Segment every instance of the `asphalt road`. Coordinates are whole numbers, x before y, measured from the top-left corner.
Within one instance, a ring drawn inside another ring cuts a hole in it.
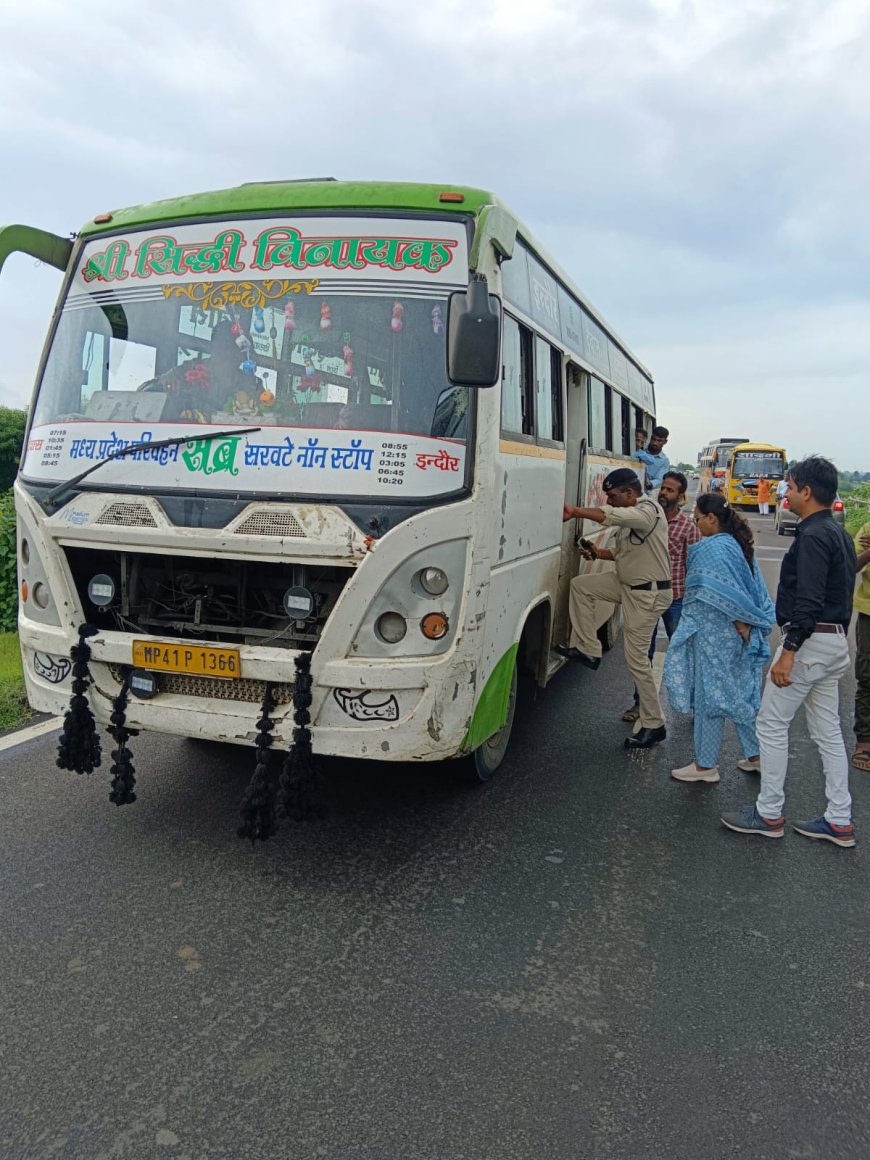
[[[789,834],[781,843],[740,837],[718,825],[719,811],[753,799],[754,780],[736,770],[737,742],[728,732],[720,786],[684,786],[667,775],[692,754],[687,720],[673,721],[667,745],[632,759],[622,748],[629,685],[621,656],[611,652],[597,674],[571,667],[522,711],[515,740],[500,775],[484,789],[462,786],[443,769],[330,762],[325,771],[328,818],[299,826],[285,823],[276,839],[253,848],[234,837],[238,804],[252,768],[252,754],[154,736],[133,740],[141,794],[135,806],[118,809],[107,802],[108,772],[80,778],[53,767],[56,734],[0,754],[0,1154],[3,1160],[137,1158],[436,1160],[839,1160],[870,1157],[870,964],[867,949],[870,780],[852,776],[860,846],[850,852]],[[787,816],[814,816],[824,807],[819,763],[802,721],[794,736]],[[759,549],[770,581],[788,542],[763,533]],[[842,688],[847,740],[853,685]]]

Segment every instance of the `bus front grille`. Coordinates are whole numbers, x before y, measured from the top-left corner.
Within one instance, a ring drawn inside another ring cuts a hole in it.
[[[212,699],[261,704],[265,694],[265,681],[245,678],[231,680],[225,680],[161,672],[154,672],[159,692]],[[277,683],[272,685],[272,693],[277,705],[292,703],[294,687],[292,683]],[[122,684],[125,670],[120,665],[110,664],[109,669],[113,678],[118,685]]]
[[[274,512],[267,509],[254,511],[234,530],[234,535],[253,535],[279,537],[307,538],[305,530],[292,514],[285,512]]]
[[[119,502],[115,502],[106,507],[95,522],[98,525],[150,527],[154,528],[158,526],[157,522],[149,508],[142,504]]]

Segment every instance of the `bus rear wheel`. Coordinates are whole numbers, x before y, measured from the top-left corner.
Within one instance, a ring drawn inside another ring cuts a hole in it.
[[[506,718],[502,727],[473,751],[463,764],[466,779],[474,783],[485,783],[491,779],[501,764],[508,750],[516,708],[518,685],[517,665],[514,665],[509,693]]]

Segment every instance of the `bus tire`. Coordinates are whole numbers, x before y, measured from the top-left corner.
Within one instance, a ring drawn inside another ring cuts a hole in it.
[[[504,726],[475,749],[462,763],[464,779],[477,784],[487,782],[492,778],[501,764],[508,750],[516,709],[518,689],[518,676],[516,663],[513,670],[506,717]]]

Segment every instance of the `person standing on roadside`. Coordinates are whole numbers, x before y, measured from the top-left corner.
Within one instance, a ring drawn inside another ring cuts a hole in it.
[[[671,603],[671,567],[664,514],[658,504],[644,496],[638,475],[628,468],[618,468],[607,475],[602,484],[608,509],[563,506],[563,522],[573,518],[592,521],[616,529],[611,548],[603,550],[581,540],[582,554],[586,560],[602,559],[615,561],[615,571],[579,575],[571,581],[569,593],[570,646],[556,645],[556,652],[593,670],[600,666],[602,647],[596,631],[602,621],[601,602],[622,606],[625,661],[639,692],[640,731],[625,740],[626,749],[648,748],[666,738],[665,723],[648,654],[652,632],[660,616]]]
[[[758,480],[757,493],[758,509],[760,514],[765,516],[769,514],[769,507],[771,496],[771,483],[767,478],[762,478]]]
[[[703,541],[689,549],[683,615],[667,652],[663,678],[673,708],[680,713],[693,713],[694,761],[670,773],[677,781],[714,783],[720,780],[718,761],[725,719],[733,720],[743,756],[737,766],[747,772],[759,771],[759,747],[754,726],[760,702],[763,669],[771,654],[767,639],[775,620],[774,607],[754,555],[753,538],[749,523],[718,494],[699,496],[694,516]]]
[[[736,832],[782,839],[784,832],[784,787],[787,773],[789,729],[797,710],[804,704],[810,734],[819,750],[825,776],[827,807],[824,816],[792,824],[798,834],[849,848],[856,845],[848,783],[848,761],[839,718],[839,681],[850,667],[847,634],[851,618],[857,561],[852,539],[833,518],[831,509],[837,493],[838,475],[835,465],[820,456],[811,456],[791,467],[786,499],[799,520],[792,544],[782,563],[776,602],[776,618],[784,636],[768,674],[756,727],[760,745],[761,789],[755,804],[721,815],[722,824]]]
[[[856,737],[856,747],[851,759],[853,767],[864,772],[870,772],[870,568],[866,568],[870,560],[870,521],[860,528],[855,538],[858,571],[863,573],[861,583],[854,596],[854,606],[857,612],[856,625],[856,658],[855,671],[857,683],[855,705],[854,726]]]
[[[685,503],[688,481],[682,473],[668,470],[664,475],[659,493],[659,504],[665,514],[668,536],[668,549],[671,562],[672,602],[662,614],[661,619],[669,640],[673,637],[680,620],[684,595],[688,548],[699,541],[700,533],[693,519],[682,510]],[[639,716],[637,688],[634,690],[634,704],[624,711],[622,719],[627,722],[636,722]],[[653,631],[649,652],[650,663],[655,655],[658,628],[658,623]]]

